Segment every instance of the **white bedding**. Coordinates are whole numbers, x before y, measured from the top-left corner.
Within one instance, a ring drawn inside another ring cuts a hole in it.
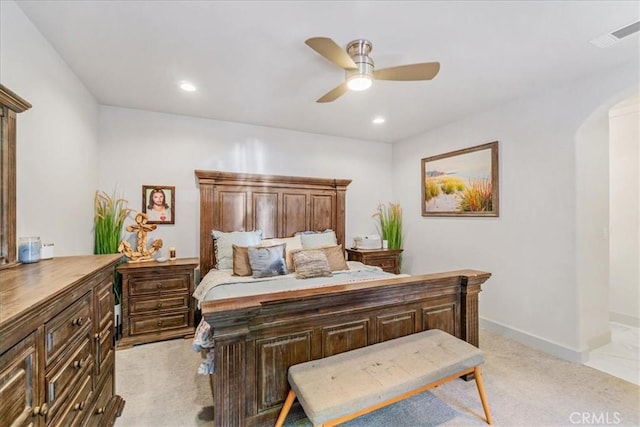
[[[303,279],[297,279],[294,273],[266,278],[258,278],[238,276],[232,276],[232,269],[222,270],[212,270],[207,273],[196,289],[193,295],[198,301],[198,307],[205,300],[215,300],[293,290],[314,288],[333,285],[396,277],[402,277],[408,275],[397,275],[385,272],[379,267],[367,265],[354,261],[347,261],[350,270],[332,272],[334,276]]]

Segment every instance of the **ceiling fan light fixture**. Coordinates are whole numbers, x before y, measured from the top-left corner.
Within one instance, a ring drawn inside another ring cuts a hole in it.
[[[355,91],[363,91],[368,89],[372,86],[372,82],[373,82],[371,77],[367,75],[360,75],[356,74],[348,79],[347,85],[350,90]]]

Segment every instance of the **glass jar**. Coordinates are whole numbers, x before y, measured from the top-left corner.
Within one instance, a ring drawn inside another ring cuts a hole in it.
[[[19,237],[18,256],[19,262],[24,263],[34,263],[40,261],[41,257],[41,244],[40,237]]]

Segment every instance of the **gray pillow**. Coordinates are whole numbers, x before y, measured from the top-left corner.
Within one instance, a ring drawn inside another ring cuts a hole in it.
[[[332,276],[327,257],[324,251],[320,249],[316,249],[312,250],[305,250],[293,253],[293,259],[296,277],[302,279],[317,277]]]
[[[334,231],[329,229],[322,232],[304,232],[300,233],[301,242],[304,249],[312,249],[329,246],[334,246],[337,244],[337,240],[336,235]]]
[[[287,274],[287,271],[284,256],[285,258],[285,244],[284,244],[267,247],[248,247],[249,263],[251,267],[253,277],[256,278],[269,277]]]
[[[247,231],[222,232],[218,230],[213,230],[212,235],[214,240],[216,261],[216,268],[220,270],[223,269],[233,269],[233,258],[232,245],[245,246],[259,245],[262,239],[262,230]]]

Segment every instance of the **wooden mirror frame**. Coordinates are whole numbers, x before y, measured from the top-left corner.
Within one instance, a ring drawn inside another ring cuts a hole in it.
[[[0,84],[0,155],[2,167],[0,171],[0,269],[7,268],[17,264],[16,209],[16,119],[16,115],[32,107],[29,103],[7,88]]]

